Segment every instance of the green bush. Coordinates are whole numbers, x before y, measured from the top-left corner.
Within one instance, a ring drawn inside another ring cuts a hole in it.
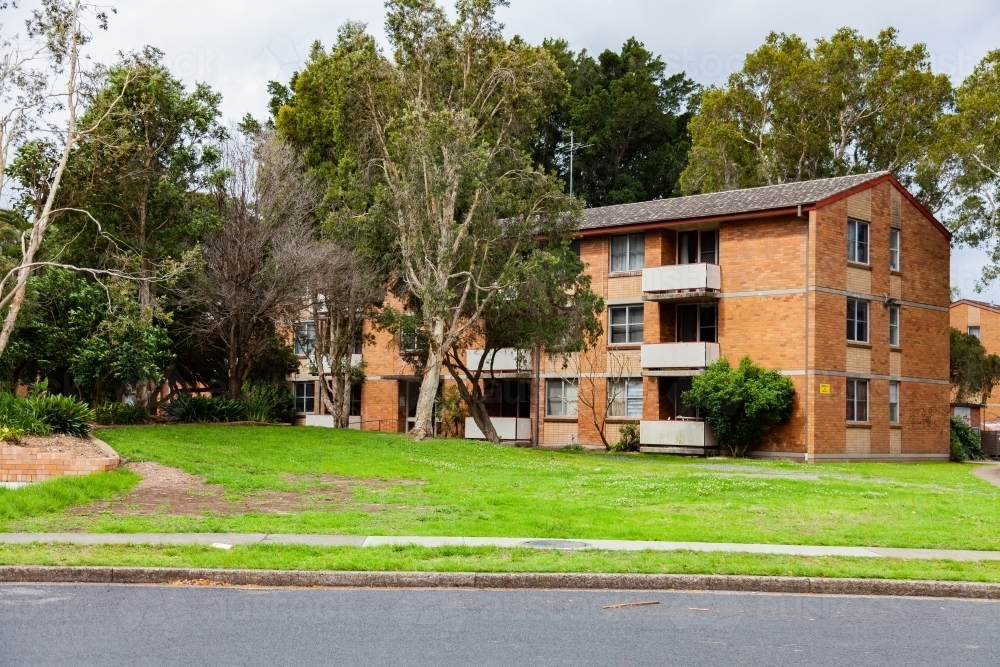
[[[708,367],[705,373],[694,377],[691,390],[683,394],[683,400],[690,406],[699,408],[705,421],[714,431],[720,443],[736,457],[741,457],[762,442],[764,437],[773,424],[786,421],[790,418],[795,391],[790,379],[773,370],[769,370],[754,364],[749,357],[744,357],[734,369],[726,359],[719,360]]]
[[[631,452],[638,451],[640,443],[639,426],[637,422],[629,422],[621,425],[619,432],[619,439],[617,443],[611,445],[610,450],[614,452]]]
[[[52,432],[52,427],[38,416],[28,399],[8,393],[1,393],[0,398],[0,439],[9,440],[15,440],[24,435],[47,435]]]
[[[145,408],[139,405],[123,403],[124,402],[108,402],[95,408],[96,423],[103,425],[129,425],[145,423],[148,419],[149,415]]]
[[[981,446],[979,437],[974,430],[958,417],[952,416],[950,429],[951,443],[951,457],[953,461],[982,460],[986,458]]]
[[[84,403],[70,396],[54,395],[44,393],[29,398],[28,402],[40,420],[44,421],[55,431],[78,437],[85,437],[89,435],[95,418],[94,412]]]
[[[294,417],[294,398],[285,383],[279,384],[246,384],[243,388],[243,405],[245,417],[248,421],[261,422],[291,422]]]
[[[226,422],[239,421],[244,419],[244,406],[239,401],[226,397],[210,397],[182,394],[169,403],[165,410],[168,416],[178,421],[187,423]]]

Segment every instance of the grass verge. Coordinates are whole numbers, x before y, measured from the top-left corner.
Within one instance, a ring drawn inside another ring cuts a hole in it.
[[[533,549],[482,547],[452,547],[430,548],[414,546],[358,547],[317,547],[270,545],[237,545],[229,552],[206,546],[115,545],[85,546],[62,544],[33,544],[25,545],[0,545],[0,565],[179,567],[247,569],[373,571],[597,573],[700,574],[896,579],[989,582],[1000,582],[1000,561],[969,562],[880,558],[808,557],[679,551],[673,552],[617,552],[592,550],[569,552]]]
[[[0,488],[0,522],[42,516],[59,512],[69,507],[82,505],[98,500],[109,498],[128,491],[140,480],[139,476],[126,470],[120,470],[108,473],[101,473],[82,476],[68,476],[60,477],[44,482],[17,489]]]

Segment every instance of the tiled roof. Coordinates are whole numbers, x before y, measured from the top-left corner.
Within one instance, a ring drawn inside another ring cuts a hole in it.
[[[580,229],[584,230],[652,222],[678,220],[770,210],[812,204],[887,175],[889,171],[870,173],[730,191],[595,208],[585,210]]]

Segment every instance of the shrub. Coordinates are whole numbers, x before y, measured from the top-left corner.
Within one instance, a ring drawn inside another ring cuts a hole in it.
[[[751,449],[759,445],[773,424],[787,421],[791,416],[794,393],[792,382],[777,371],[765,369],[753,363],[749,357],[744,357],[734,369],[726,359],[715,362],[702,374],[693,379],[691,390],[684,393],[682,398],[688,405],[699,408],[707,424],[714,430],[719,442],[737,457],[742,457]]]
[[[635,422],[628,422],[621,425],[619,431],[619,438],[618,442],[610,446],[610,450],[614,452],[633,452],[639,450],[640,440],[639,425]]]
[[[244,418],[244,408],[242,403],[227,397],[207,397],[194,395],[182,394],[169,403],[165,410],[170,417],[178,421],[187,423],[208,422],[224,422],[239,421]]]
[[[55,431],[78,437],[85,437],[89,435],[95,418],[94,412],[84,403],[70,396],[54,395],[45,393],[31,397],[28,401],[39,419],[45,422]]]
[[[48,435],[53,428],[38,416],[28,399],[4,392],[0,397],[0,428],[4,429],[2,440],[15,440],[24,435]]]
[[[148,420],[149,415],[145,408],[139,405],[123,403],[124,402],[111,402],[100,405],[95,408],[96,423],[103,425],[130,425],[143,423]]]
[[[248,421],[261,422],[291,422],[294,417],[294,398],[285,383],[279,384],[246,384],[243,388],[243,405],[245,417]]]
[[[953,461],[981,460],[986,458],[981,446],[980,440],[975,431],[958,417],[952,416],[950,429],[951,445],[951,457]]]

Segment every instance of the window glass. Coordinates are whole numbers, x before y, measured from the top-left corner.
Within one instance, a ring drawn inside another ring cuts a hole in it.
[[[894,381],[889,383],[889,419],[890,423],[899,423],[899,382]]]
[[[610,340],[611,344],[639,343],[643,342],[643,305],[632,306],[613,307],[609,309],[609,318]]]
[[[847,421],[862,422],[868,422],[868,381],[864,380],[848,379],[846,384],[847,394]]]
[[[698,237],[699,235],[697,231],[678,232],[678,264],[689,264],[698,263],[699,259],[698,244]]]
[[[608,416],[614,417],[637,418],[642,418],[642,380],[638,378],[630,378],[628,379],[616,379],[608,381]]]
[[[890,229],[890,270],[899,270],[900,266],[900,230],[896,229]]]
[[[867,222],[852,220],[848,220],[848,261],[866,264],[868,263],[868,240],[869,226]]]
[[[847,298],[847,340],[857,342],[868,342],[868,311],[869,303],[863,300]]]
[[[295,325],[294,338],[293,347],[294,345],[294,353],[299,356],[306,356],[311,355],[314,349],[316,336],[315,327],[315,323],[311,321],[300,322]]]
[[[699,341],[704,342],[711,342],[713,343],[717,341],[717,308],[715,304],[701,305],[699,314],[700,318],[699,325]]]
[[[349,411],[350,416],[361,417],[362,384],[358,383],[353,383],[351,386],[351,393]]]
[[[572,240],[569,245],[570,249],[577,257],[581,257],[581,240],[577,238]]]
[[[717,230],[709,230],[700,232],[700,262],[714,264],[718,263],[717,245]]]
[[[899,306],[889,306],[889,344],[892,346],[899,346],[899,321],[900,313]]]
[[[677,305],[677,338],[678,342],[693,342],[697,341],[698,333],[698,305]]]
[[[315,413],[315,382],[294,382],[295,398],[295,410],[299,413]]]
[[[980,326],[968,326],[968,334],[977,338],[980,338]]]
[[[546,392],[547,396],[546,405],[546,415],[551,416],[559,416],[572,417],[577,415],[578,405],[577,387],[573,382],[560,379],[558,380],[546,380]]]
[[[611,236],[611,272],[640,270],[644,268],[644,234],[636,234]]]

